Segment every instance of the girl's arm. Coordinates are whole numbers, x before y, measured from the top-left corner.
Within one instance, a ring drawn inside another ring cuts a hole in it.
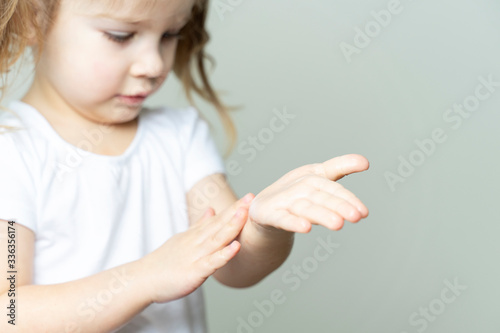
[[[280,266],[287,258],[292,249],[294,238],[294,233],[262,228],[248,220],[243,229],[236,239],[241,243],[241,248],[237,255],[226,265],[217,271],[213,276],[221,283],[227,286],[238,288],[248,287],[256,284]],[[207,206],[213,207],[217,214],[238,200],[236,195],[227,182],[224,174],[218,173],[205,177],[194,185],[187,194],[188,212],[191,221],[196,221]]]
[[[213,276],[220,282],[225,285],[236,288],[248,287],[256,284],[279,267],[286,260],[292,249],[294,238],[294,233],[280,230],[270,230],[257,226],[249,218],[237,240],[242,244],[239,252],[228,264],[217,271]]]
[[[16,259],[17,272],[15,288],[11,288],[10,282],[2,277],[0,281],[0,303],[2,310],[0,322],[0,332],[60,332],[65,333],[88,332],[112,332],[121,327],[152,303],[165,303],[186,296],[201,286],[206,279],[236,255],[240,248],[240,244],[233,241],[241,231],[248,217],[249,202],[239,200],[215,217],[213,209],[209,209],[200,219],[185,232],[174,235],[157,249],[138,260],[78,280],[52,285],[32,285],[31,272],[35,236],[33,232],[19,224],[15,224],[17,231],[16,240],[18,257]],[[11,269],[7,266],[8,246],[8,221],[0,220],[0,273],[3,277]],[[12,300],[15,302],[13,312],[16,325],[9,324],[10,318],[5,315]]]
[[[356,196],[336,181],[347,175],[367,170],[370,162],[364,157],[355,153],[333,158],[324,162],[305,165],[289,172],[255,196],[249,209],[249,218],[237,240],[241,243],[242,247],[238,255],[213,275],[220,282],[231,287],[247,287],[257,283],[281,265],[287,258],[292,248],[294,232],[307,233],[311,230],[313,224],[321,225],[331,230],[338,230],[342,228],[345,220],[355,223],[368,216],[368,209]],[[195,219],[199,210],[203,208],[203,203],[214,207],[215,211],[222,210],[237,198],[227,183],[223,174],[214,174],[199,181],[187,194],[188,210],[191,219]]]
[[[23,225],[15,224],[16,232],[16,260],[15,265],[17,274],[8,274],[7,258],[8,226],[7,221],[0,220],[0,264],[2,276],[14,276],[15,287],[5,278],[1,278],[0,291],[0,303],[3,309],[0,324],[0,331],[5,333],[12,332],[110,332],[122,326],[147,307],[151,303],[150,296],[144,288],[145,283],[143,267],[141,261],[136,261],[119,266],[85,278],[65,283],[50,285],[31,285],[31,273],[33,258],[34,233]]]

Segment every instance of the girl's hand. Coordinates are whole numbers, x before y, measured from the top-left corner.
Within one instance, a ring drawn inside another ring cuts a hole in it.
[[[273,184],[266,188],[255,197],[249,209],[249,217],[251,221],[261,227],[273,230],[279,229],[291,232],[308,233],[313,224],[321,225],[333,230],[338,230],[342,228],[345,220],[356,222],[368,216],[368,210],[360,200],[336,181],[349,174],[366,170],[370,167],[368,160],[361,155],[351,154],[330,159],[326,162],[306,165],[290,171]]]
[[[150,293],[152,302],[163,303],[186,296],[194,291],[203,284],[205,280],[217,270],[222,267],[237,254],[240,248],[240,243],[234,240],[240,232],[247,221],[249,204],[251,200],[251,195],[245,203],[245,197],[239,200],[218,215],[214,215],[214,210],[210,207],[202,218],[186,231],[175,235],[169,239],[160,247],[141,259],[147,279],[144,287]]]

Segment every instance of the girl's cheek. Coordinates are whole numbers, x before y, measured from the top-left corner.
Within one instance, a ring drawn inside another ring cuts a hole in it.
[[[92,64],[91,68],[90,73],[92,73],[93,81],[95,81],[96,86],[105,87],[111,85],[116,84],[119,79],[124,77],[127,71],[125,66],[120,66],[119,61],[107,61],[100,59],[96,59]]]
[[[116,72],[118,67],[118,62],[116,58],[115,61],[106,61],[106,59],[98,58],[97,57],[92,63],[91,69],[96,75],[107,77]]]

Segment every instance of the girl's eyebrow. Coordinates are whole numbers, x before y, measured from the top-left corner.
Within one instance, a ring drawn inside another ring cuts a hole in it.
[[[138,20],[130,17],[122,16],[118,16],[113,14],[107,13],[99,13],[91,16],[94,18],[110,19],[113,20],[118,21],[129,24],[136,25],[137,25],[143,22],[142,20]]]
[[[97,18],[109,19],[113,20],[132,25],[138,25],[148,20],[143,20],[126,16],[122,16],[110,13],[98,13],[100,14],[96,14],[92,15],[92,17]],[[186,16],[181,20],[184,24],[189,21],[191,17],[191,13],[188,13],[190,14]]]

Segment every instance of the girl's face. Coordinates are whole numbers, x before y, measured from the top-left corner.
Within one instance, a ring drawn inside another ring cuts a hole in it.
[[[54,25],[46,37],[46,42],[36,72],[35,80],[38,88],[38,97],[42,96],[44,103],[60,110],[64,108],[66,112],[75,112],[91,121],[113,124],[128,122],[136,118],[146,97],[156,91],[162,84],[173,66],[177,41],[176,35],[189,19],[194,0],[154,0],[150,1],[128,0],[113,1],[109,0],[62,0]]]

